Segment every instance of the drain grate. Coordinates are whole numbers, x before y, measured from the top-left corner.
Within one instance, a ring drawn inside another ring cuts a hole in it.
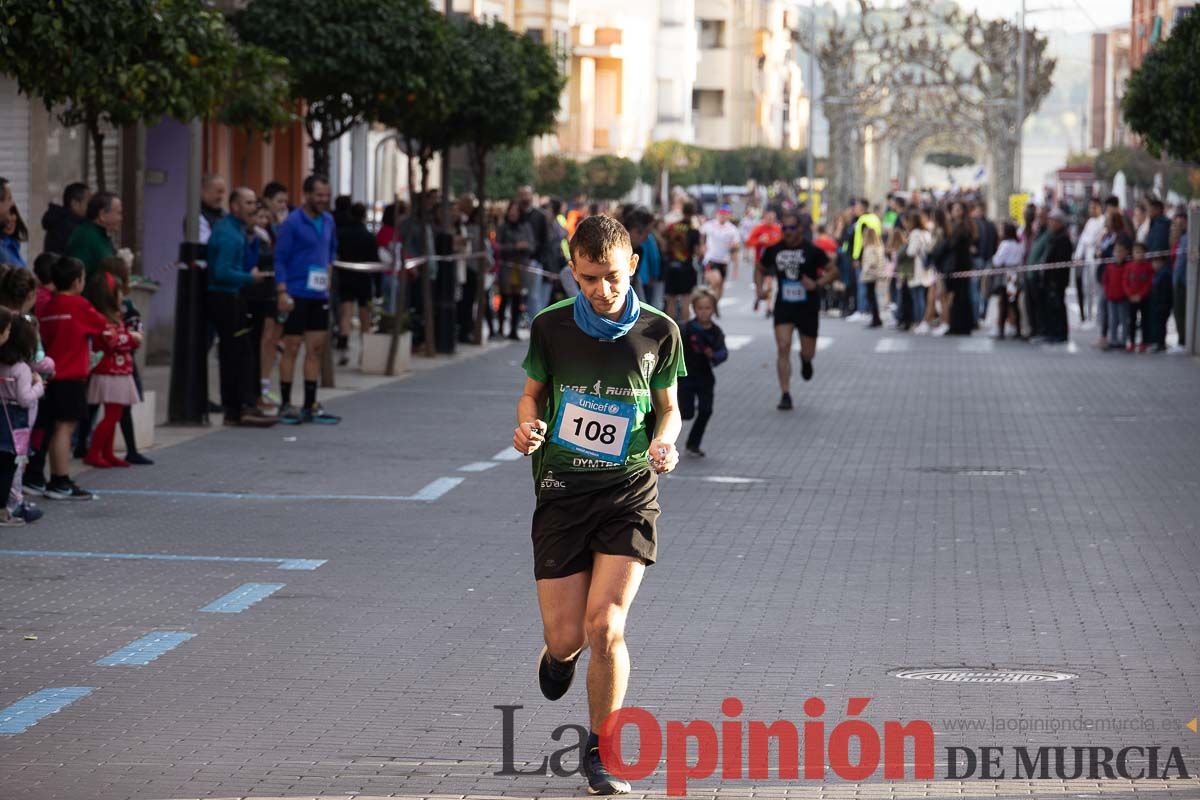
[[[918,467],[919,472],[939,474],[957,475],[971,477],[1002,477],[1019,476],[1027,474],[1030,468],[985,466],[975,467],[945,466]]]
[[[928,668],[924,669],[909,669],[892,672],[893,676],[901,679],[967,683],[997,683],[1018,684],[1066,681],[1078,677],[1074,674],[1048,670],[1029,670],[950,668]]]

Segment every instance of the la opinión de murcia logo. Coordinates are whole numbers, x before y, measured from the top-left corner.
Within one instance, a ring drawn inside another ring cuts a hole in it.
[[[631,781],[646,779],[665,761],[667,795],[686,797],[689,781],[707,778],[768,780],[774,771],[780,780],[827,780],[827,771],[846,781],[862,781],[877,775],[881,765],[884,779],[936,780],[934,730],[927,720],[884,720],[881,731],[861,716],[872,698],[848,698],[845,719],[831,726],[822,719],[827,704],[816,696],[805,701],[802,709],[808,718],[798,725],[788,720],[764,721],[738,719],[745,709],[739,698],[727,697],[719,708],[725,718],[714,724],[706,720],[660,722],[651,712],[637,707],[621,708],[608,717],[599,731],[601,758],[613,775]],[[946,779],[1034,780],[1041,779],[1186,779],[1190,777],[1179,748],[1155,744],[1115,748],[1097,746],[1007,747],[1000,745],[946,747]],[[561,778],[579,774],[589,731],[583,726],[567,724],[553,730],[552,740],[566,744],[530,769],[517,770],[515,758],[515,715],[522,705],[495,705],[502,715],[502,769],[493,774],[507,776],[553,774]],[[626,727],[636,732],[638,739],[637,757],[622,750],[621,739]],[[905,775],[905,752],[911,747],[911,775]],[[852,742],[856,743],[856,761],[851,761]],[[777,755],[772,764],[772,744]]]

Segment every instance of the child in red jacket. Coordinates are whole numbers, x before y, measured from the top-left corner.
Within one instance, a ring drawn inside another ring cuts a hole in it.
[[[127,329],[123,320],[122,300],[128,289],[119,277],[108,271],[95,273],[87,285],[86,296],[106,320],[106,325],[96,341],[97,349],[102,352],[102,358],[92,370],[87,392],[87,403],[104,407],[103,417],[95,429],[84,462],[96,468],[128,467],[130,463],[117,457],[113,450],[116,428],[126,408],[139,402],[139,396],[133,376],[133,352],[142,342],[141,334]]]
[[[1106,265],[1103,274],[1103,284],[1107,305],[1107,313],[1109,340],[1105,350],[1124,349],[1128,333],[1128,301],[1125,289],[1125,273],[1132,245],[1128,236],[1122,235],[1114,245],[1114,257],[1118,260]]]
[[[94,496],[76,485],[69,477],[70,444],[72,430],[87,413],[87,386],[89,361],[88,338],[102,335],[108,321],[81,295],[84,285],[84,265],[77,259],[62,256],[51,266],[51,276],[57,291],[46,305],[40,319],[45,353],[55,361],[56,373],[48,383],[44,399],[45,413],[54,427],[49,447],[51,478],[46,485],[45,496],[50,499],[77,500],[91,500]]]
[[[1154,276],[1153,264],[1145,258],[1146,248],[1144,243],[1139,242],[1132,245],[1133,260],[1125,266],[1124,285],[1129,305],[1129,343],[1126,349],[1132,352],[1136,347],[1141,352],[1146,352],[1149,335],[1148,318],[1148,304]],[[1137,333],[1140,325],[1142,335],[1142,343],[1137,345]]]

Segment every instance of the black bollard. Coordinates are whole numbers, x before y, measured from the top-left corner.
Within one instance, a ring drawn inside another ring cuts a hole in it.
[[[206,258],[206,245],[185,242],[181,244],[177,278],[175,313],[168,408],[168,420],[170,424],[191,425],[208,425],[208,378],[207,361],[208,339],[204,305],[207,283],[206,270],[199,264]]]

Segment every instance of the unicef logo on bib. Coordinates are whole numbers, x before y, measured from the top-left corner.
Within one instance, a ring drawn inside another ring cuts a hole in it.
[[[625,462],[637,409],[635,404],[604,399],[569,389],[564,391],[550,441],[574,451],[608,463],[621,464]]]

